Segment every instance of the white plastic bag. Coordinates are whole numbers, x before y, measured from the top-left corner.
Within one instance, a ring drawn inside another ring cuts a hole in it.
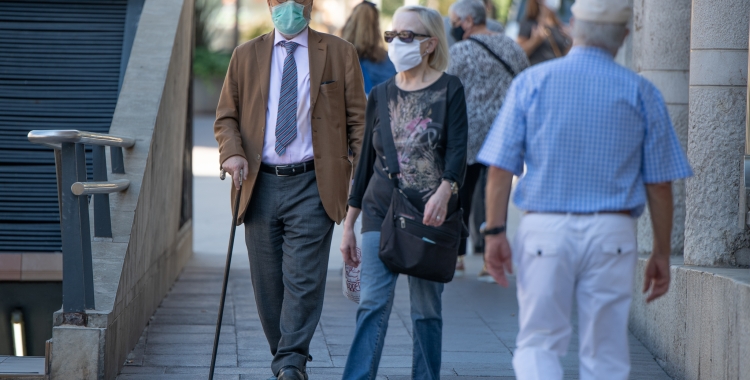
[[[360,273],[361,263],[359,267],[354,267],[344,264],[342,280],[342,286],[343,294],[350,300],[356,303],[359,303],[360,297]],[[361,216],[355,221],[354,232],[355,239],[358,245],[356,249],[358,259],[361,261],[362,252],[359,246],[362,238],[361,233]]]

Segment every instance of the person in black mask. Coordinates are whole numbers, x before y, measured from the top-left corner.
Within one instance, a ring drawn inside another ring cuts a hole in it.
[[[485,8],[485,21],[484,25],[488,31],[499,33],[504,33],[504,25],[494,19],[495,10],[494,5],[490,0],[482,0]],[[443,19],[446,32],[448,45],[451,47],[457,42],[462,40],[463,38],[451,32],[452,28],[451,20],[449,16],[444,16]]]
[[[481,0],[460,0],[451,6],[449,14],[451,26],[449,34],[459,41],[450,48],[451,60],[447,72],[458,77],[464,85],[465,89],[469,126],[466,176],[463,187],[459,190],[459,199],[464,212],[464,221],[470,228],[474,253],[484,253],[484,240],[479,231],[481,225],[484,220],[484,192],[486,167],[477,162],[475,158],[502,104],[513,77],[529,66],[527,56],[517,43],[503,34],[494,32],[487,27],[485,6]],[[460,251],[455,274],[461,276],[465,270],[463,259],[467,246],[463,245]],[[492,278],[484,268],[479,275],[479,280],[491,282]]]

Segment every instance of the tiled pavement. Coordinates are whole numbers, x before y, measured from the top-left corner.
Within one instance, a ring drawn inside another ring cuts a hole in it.
[[[221,268],[198,266],[195,260],[186,269],[160,306],[117,379],[121,380],[150,379],[205,379],[208,371],[223,272]],[[443,298],[443,312],[444,318],[442,379],[514,379],[511,361],[517,327],[517,305],[513,288],[504,289],[494,284],[479,283],[474,277],[482,261],[477,257],[469,257],[466,277],[456,279],[446,286]],[[271,356],[258,319],[248,272],[244,268],[232,271],[221,339],[215,379],[268,379],[271,374],[269,367]],[[340,379],[353,334],[356,305],[342,295],[340,274],[332,270],[329,274],[322,318],[312,343],[311,354],[314,358],[307,370],[311,380]],[[407,282],[402,278],[398,283],[395,303],[391,317],[378,379],[409,379],[411,362],[411,329]],[[669,379],[642,344],[632,336],[630,346],[633,365],[631,379]],[[573,338],[571,351],[563,360],[567,380],[578,378],[577,339]]]

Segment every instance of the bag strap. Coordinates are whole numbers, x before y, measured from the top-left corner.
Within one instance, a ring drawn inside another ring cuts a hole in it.
[[[563,55],[552,33],[551,29],[548,29],[547,38],[553,50],[553,52],[556,58],[563,56]]]
[[[394,183],[395,188],[399,188],[399,180],[397,176],[400,172],[396,149],[391,127],[391,121],[388,107],[387,94],[387,90],[393,79],[390,79],[378,87],[378,104],[380,133],[382,140],[386,163],[385,169],[389,177]]]
[[[468,40],[472,41],[480,45],[481,46],[498,61],[500,62],[511,75],[513,78],[517,75],[510,65],[504,61],[501,57],[491,50],[486,44],[482,42],[477,39],[469,37]]]

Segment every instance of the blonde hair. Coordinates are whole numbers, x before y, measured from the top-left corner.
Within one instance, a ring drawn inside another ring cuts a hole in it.
[[[415,13],[424,27],[427,34],[437,39],[438,43],[436,49],[429,55],[429,66],[438,71],[445,71],[449,64],[449,53],[447,39],[442,18],[436,10],[421,6],[405,6],[398,8],[394,14],[394,17],[401,12],[411,12]]]
[[[385,58],[387,53],[383,46],[383,38],[380,31],[379,20],[379,13],[374,4],[363,2],[353,8],[352,13],[346,22],[341,33],[341,37],[355,46],[359,58],[379,62]]]

